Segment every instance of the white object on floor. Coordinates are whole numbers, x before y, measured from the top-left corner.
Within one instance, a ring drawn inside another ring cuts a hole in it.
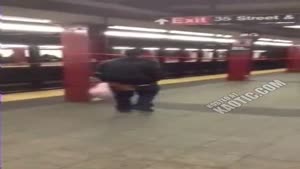
[[[105,99],[109,99],[113,97],[113,94],[108,83],[100,83],[96,85],[89,90],[89,94],[93,97],[95,97]]]

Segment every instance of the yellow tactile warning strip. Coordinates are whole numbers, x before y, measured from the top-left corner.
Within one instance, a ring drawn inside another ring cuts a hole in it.
[[[37,99],[48,98],[52,97],[63,96],[64,94],[64,90],[62,89],[58,89],[60,90],[52,90],[42,91],[30,92],[22,93],[10,94],[4,95],[2,102],[9,102],[26,100]],[[163,80],[158,83],[161,85],[165,85],[176,84],[192,82],[203,81],[212,80],[223,79],[227,77],[227,74],[219,74],[217,75],[200,76],[194,77],[189,77],[183,78],[171,79]],[[276,69],[274,70],[255,71],[250,74],[255,75],[259,75],[284,72],[287,70],[285,69]]]
[[[171,79],[163,80],[159,82],[160,85],[164,85],[175,84],[191,82],[203,81],[210,80],[223,79],[227,77],[227,75],[225,74],[219,74],[217,75],[200,76],[192,77],[181,78]]]
[[[210,80],[223,79],[227,77],[227,74],[218,74],[216,75],[201,76],[193,77],[180,78],[174,79],[169,79],[161,81],[159,84],[162,85],[176,84],[183,83],[192,82],[203,81]],[[255,75],[259,75],[275,73],[285,72],[287,70],[285,69],[274,69],[272,70],[254,71],[250,74]]]
[[[270,70],[256,71],[251,72],[251,75],[260,75],[264,74],[277,73],[285,72],[288,70],[286,69],[273,69],[275,70]]]
[[[36,99],[47,98],[51,97],[62,96],[64,95],[64,90],[62,89],[58,89],[60,90],[50,90],[44,91],[28,92],[22,93],[8,94],[3,96],[3,98],[2,102],[7,102],[18,101],[27,100]]]

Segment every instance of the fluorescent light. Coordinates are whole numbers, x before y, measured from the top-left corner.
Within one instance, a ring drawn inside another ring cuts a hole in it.
[[[277,42],[288,43],[292,43],[293,41],[288,40],[284,40],[276,39],[272,41]]]
[[[115,46],[114,48],[113,46],[113,49],[118,50],[128,50],[135,49],[135,47],[119,46]]]
[[[217,34],[216,37],[226,38],[230,38],[234,36],[230,35],[227,35]]]
[[[265,50],[254,50],[253,52],[259,53],[263,53],[267,51]]]
[[[191,36],[175,35],[171,35],[152,33],[148,33],[134,32],[116,31],[106,31],[104,34],[107,36],[119,37],[136,38],[156,39],[168,39],[173,40],[188,41],[207,42],[227,43],[232,43],[236,41],[233,39],[216,38],[204,37]]]
[[[64,46],[54,45],[39,45],[41,46],[37,46],[41,49],[62,49],[63,47]]]
[[[228,49],[217,49],[218,52],[224,52],[228,51]]]
[[[171,35],[167,37],[168,39],[175,40],[188,41],[205,42],[209,42],[226,43],[232,43],[236,41],[233,39],[228,39],[218,38],[202,37],[189,36],[175,35]]]
[[[264,38],[260,38],[257,40],[262,41],[273,41],[273,39]]]
[[[156,47],[146,47],[141,49],[146,50],[152,50],[152,51],[156,50],[160,50],[160,48]]]
[[[34,32],[39,32],[52,33],[56,33],[63,32],[64,30],[62,27],[56,26],[37,25],[31,24],[24,24],[6,23],[0,23],[0,29],[8,31],[17,31]]]
[[[230,35],[225,35],[222,37],[227,38],[232,38],[234,36]]]
[[[288,43],[292,43],[293,41],[288,40],[274,39],[262,38],[257,39],[260,41],[276,42]]]
[[[213,49],[202,49],[202,51],[205,51],[210,52],[215,50]]]
[[[294,25],[292,26],[285,26],[285,28],[291,28],[296,29],[300,29],[300,25]]]
[[[28,48],[29,46],[30,45],[20,44],[0,44],[0,47],[5,49],[6,48]],[[54,45],[39,45],[41,46],[37,46],[41,49],[62,49],[63,47],[64,46]]]
[[[169,31],[169,33],[178,34],[187,35],[191,35],[206,36],[215,36],[215,34],[208,33],[194,32],[180,31],[173,30]]]
[[[166,51],[179,51],[181,49],[179,48],[165,48]]]
[[[150,32],[163,33],[167,32],[167,30],[161,29],[145,28],[139,27],[135,27],[119,26],[109,26],[108,28],[112,29],[125,30],[139,31]]]
[[[86,29],[76,29],[78,30],[73,30],[74,33],[79,34],[87,34],[88,32],[88,30]]]
[[[199,49],[193,48],[187,48],[183,50],[187,51],[199,51]]]
[[[109,36],[120,37],[125,37],[136,38],[140,38],[157,39],[162,39],[167,37],[167,35],[151,33],[144,33],[134,32],[130,32],[114,31],[107,31],[106,30],[105,35]]]
[[[167,39],[175,40],[190,41],[201,41],[205,42],[210,41],[214,41],[214,38],[202,37],[189,36],[175,35],[171,35],[167,37],[169,38]]]
[[[293,46],[293,44],[291,43],[280,43],[270,42],[258,41],[254,43],[255,45],[264,46],[283,46],[284,48],[284,46],[288,47],[289,46]]]
[[[149,28],[137,27],[119,26],[111,26],[107,27],[110,29],[127,30],[134,31],[151,32],[160,33],[164,33],[168,32],[167,30],[163,29],[157,29]],[[220,34],[216,35],[211,33],[193,32],[183,31],[172,30],[168,33],[175,34],[188,35],[205,36],[213,37],[214,36],[226,38],[230,38],[233,36],[231,35],[224,35]],[[139,32],[135,32],[133,33],[138,33]],[[107,31],[110,32],[112,31]],[[130,32],[132,33],[134,32]]]
[[[9,49],[14,48],[27,48],[30,46],[23,44],[0,44],[0,48],[6,49],[4,48],[11,48]]]
[[[51,23],[52,21],[47,19],[43,19],[31,18],[22,17],[12,16],[0,16],[0,20],[8,21],[12,21],[25,22],[40,23]]]

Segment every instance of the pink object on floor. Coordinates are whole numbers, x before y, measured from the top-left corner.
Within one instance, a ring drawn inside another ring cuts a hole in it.
[[[112,98],[113,95],[108,83],[100,83],[96,85],[89,90],[89,94],[93,97],[98,97],[104,99]]]

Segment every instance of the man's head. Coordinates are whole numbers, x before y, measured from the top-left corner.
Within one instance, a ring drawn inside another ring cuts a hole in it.
[[[143,54],[143,51],[140,49],[134,49],[126,51],[126,56],[132,58],[137,58]]]

